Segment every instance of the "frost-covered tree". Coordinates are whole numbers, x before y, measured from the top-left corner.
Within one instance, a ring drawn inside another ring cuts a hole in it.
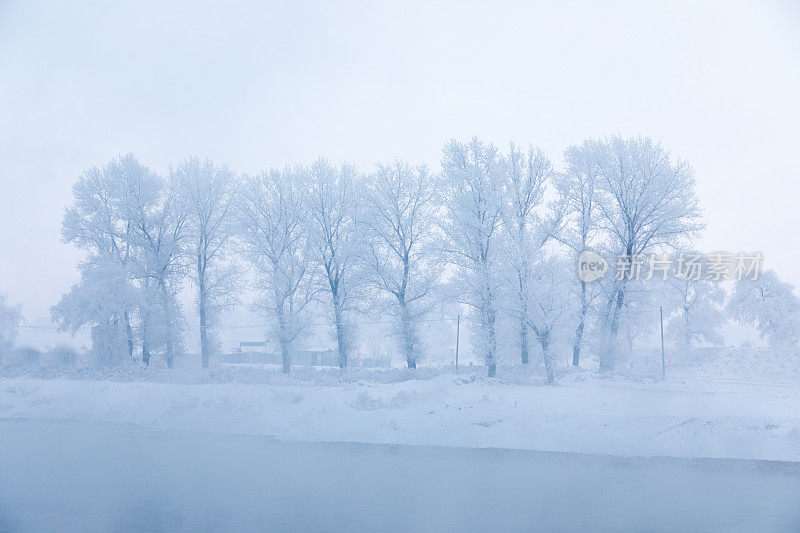
[[[653,280],[649,282],[641,281],[627,284],[624,306],[619,315],[619,329],[622,333],[629,354],[633,354],[638,341],[654,333],[659,326],[659,302],[664,301],[663,293],[664,289],[661,280]],[[611,286],[612,290],[617,287],[619,282],[615,281]],[[604,318],[609,320],[613,315],[608,313]]]
[[[234,172],[225,166],[194,157],[185,160],[171,169],[171,178],[180,184],[181,196],[186,215],[185,223],[188,253],[193,264],[193,278],[197,288],[197,303],[199,318],[201,359],[203,368],[207,368],[213,344],[213,328],[217,319],[224,310],[235,304],[239,292],[238,271],[229,256],[236,228],[235,206],[238,183]]]
[[[127,345],[128,357],[132,357],[135,344],[141,344],[143,362],[149,364],[151,349],[163,349],[170,367],[174,348],[181,344],[180,315],[177,294],[180,278],[179,259],[182,253],[180,238],[183,216],[173,188],[166,187],[163,179],[142,164],[130,153],[114,160],[101,169],[93,168],[85,172],[73,187],[73,204],[66,211],[62,228],[62,239],[87,251],[88,257],[80,266],[82,279],[52,310],[52,315],[62,329],[74,332],[84,324],[92,326],[93,350],[98,352],[99,360],[111,363],[122,360],[121,346]]]
[[[772,346],[796,346],[800,338],[800,301],[794,292],[792,285],[779,279],[778,275],[772,269],[761,273],[756,279],[746,278],[736,281],[727,305],[727,311],[732,318],[740,323],[755,327],[759,330],[761,336]]]
[[[52,309],[52,315],[62,329],[75,332],[82,324],[91,324],[93,328],[93,349],[98,350],[98,346],[107,346],[112,350],[101,358],[110,362],[119,362],[124,355],[117,349],[125,345],[128,357],[132,359],[135,342],[133,326],[134,315],[140,299],[131,281],[131,265],[135,249],[133,234],[134,224],[130,216],[131,197],[143,183],[151,181],[153,173],[140,163],[133,154],[127,154],[113,160],[102,168],[94,167],[84,172],[73,186],[73,203],[65,212],[62,227],[62,240],[87,252],[88,258],[80,265],[81,281]]]
[[[131,223],[130,239],[133,250],[131,264],[131,271],[141,290],[139,313],[139,326],[142,345],[142,359],[145,364],[150,363],[151,349],[163,349],[168,367],[172,369],[175,352],[182,346],[182,314],[178,297],[182,276],[184,272],[186,210],[179,194],[178,184],[172,179],[168,182],[153,173],[137,183],[129,183],[130,190],[126,197],[125,216]]]
[[[648,138],[625,139],[616,136],[594,145],[601,168],[597,181],[598,195],[599,224],[610,240],[611,248],[617,255],[632,257],[662,248],[682,246],[701,229],[699,208],[695,190],[695,182],[692,169],[685,161],[672,159],[668,152]],[[600,369],[606,371],[613,369],[621,313],[624,307],[628,279],[624,277],[616,286],[608,309],[609,339],[606,349],[601,353]]]
[[[18,328],[22,322],[21,306],[19,304],[13,305],[9,304],[6,293],[0,293],[0,354],[10,349],[13,345],[18,333]]]
[[[363,254],[363,244],[357,217],[362,204],[362,193],[359,177],[354,167],[346,164],[336,167],[321,157],[310,168],[307,183],[307,204],[309,212],[309,234],[317,263],[323,280],[321,289],[327,296],[337,345],[339,366],[343,369],[347,367],[349,354],[356,346],[356,331],[352,316],[357,308],[357,295],[362,287],[363,277],[360,271]]]
[[[132,328],[127,319],[131,311],[138,308],[141,302],[141,293],[132,283],[128,268],[108,256],[93,256],[81,264],[81,280],[70,289],[51,310],[51,315],[61,331],[68,331],[73,335],[86,324],[91,328],[92,350],[97,361],[106,365],[116,365],[128,358],[132,359]]]
[[[683,279],[676,277],[670,277],[665,281],[664,294],[670,312],[674,314],[670,318],[666,326],[667,334],[673,342],[688,347],[700,343],[708,343],[716,345],[721,345],[725,342],[718,329],[725,323],[724,307],[726,296],[724,288],[718,283],[702,279]]]
[[[379,164],[373,174],[365,196],[365,207],[362,218],[362,224],[366,230],[367,246],[366,261],[368,265],[367,276],[380,295],[389,298],[386,306],[395,322],[396,331],[408,368],[415,368],[421,349],[419,322],[430,309],[433,302],[431,297],[440,273],[434,247],[436,211],[437,207],[434,202],[434,179],[424,166],[413,167],[407,163],[398,161],[390,165]]]
[[[541,150],[532,147],[525,153],[512,143],[508,154],[502,155],[501,166],[504,182],[503,207],[506,230],[504,251],[507,258],[505,271],[508,278],[508,290],[510,294],[509,311],[517,323],[519,338],[520,359],[523,364],[527,364],[529,357],[529,322],[530,314],[528,309],[532,287],[532,270],[534,266],[534,258],[548,236],[550,221],[544,221],[540,212],[546,185],[551,173],[551,166],[549,160]]]
[[[304,198],[304,168],[265,171],[255,176],[245,178],[244,192],[241,196],[241,218],[239,231],[246,256],[257,275],[257,287],[261,295],[257,305],[268,316],[268,331],[271,338],[276,340],[281,349],[283,372],[290,373],[292,355],[303,336],[308,333],[309,323],[308,311],[315,290],[315,271],[308,223],[309,213]]]
[[[498,293],[501,283],[498,269],[499,257],[499,230],[501,225],[503,174],[497,149],[492,144],[486,144],[475,138],[467,144],[453,140],[446,144],[443,151],[441,192],[446,215],[442,223],[442,229],[447,241],[444,246],[450,261],[456,270],[452,288],[457,299],[472,308],[475,325],[474,345],[486,364],[489,377],[495,376],[497,361],[497,321]]]
[[[528,306],[529,310],[529,324],[541,346],[543,359],[547,375],[547,383],[551,385],[554,381],[554,361],[552,353],[552,346],[557,336],[563,331],[570,314],[572,300],[570,293],[573,282],[571,278],[573,272],[561,257],[551,256],[537,261],[532,272],[531,284],[533,289]]]
[[[565,169],[555,175],[554,182],[564,210],[564,223],[555,237],[567,246],[574,265],[577,264],[578,256],[585,250],[597,247],[599,238],[597,198],[597,184],[602,165],[603,150],[598,147],[596,142],[586,141],[582,145],[569,147],[564,154]],[[578,304],[573,341],[573,352],[572,365],[579,366],[588,312],[599,295],[599,288],[597,284],[588,284],[576,276],[575,280],[578,285]]]

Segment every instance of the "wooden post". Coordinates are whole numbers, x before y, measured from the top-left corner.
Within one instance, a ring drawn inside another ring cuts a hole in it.
[[[457,317],[457,335],[456,342],[455,359],[455,363],[457,374],[458,372],[458,361],[459,347],[460,325],[460,313]]]
[[[665,360],[664,343],[663,320],[663,306],[660,306],[659,310],[660,312],[660,319],[661,341],[662,368],[662,380],[665,380]]]

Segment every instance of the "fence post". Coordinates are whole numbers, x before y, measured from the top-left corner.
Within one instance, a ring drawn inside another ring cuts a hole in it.
[[[459,347],[460,325],[460,315],[461,314],[457,315],[457,336],[456,340],[455,361],[456,371],[458,374],[458,363]]]
[[[660,318],[661,343],[662,367],[662,380],[665,380],[665,360],[664,343],[663,320],[663,306],[659,306]]]

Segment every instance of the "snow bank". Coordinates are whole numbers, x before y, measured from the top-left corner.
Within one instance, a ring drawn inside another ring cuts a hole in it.
[[[277,369],[220,367],[212,370],[139,370],[139,374],[106,375],[103,379],[0,378],[0,418],[41,418],[132,423],[146,426],[245,434],[259,434],[306,441],[334,441],[476,447],[491,447],[640,456],[709,457],[800,461],[800,389],[791,383],[696,377],[696,373],[671,369],[666,383],[649,379],[605,378],[588,371],[562,371],[556,386],[543,386],[540,374],[519,368],[503,368],[498,379],[485,379],[482,369],[458,375],[449,371],[420,369],[413,374],[403,370],[351,371],[300,369],[285,377]]]

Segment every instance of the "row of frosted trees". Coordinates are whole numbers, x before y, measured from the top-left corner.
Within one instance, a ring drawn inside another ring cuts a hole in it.
[[[312,164],[241,175],[224,166],[192,157],[171,167],[167,176],[157,175],[129,154],[85,172],[73,186],[73,202],[64,215],[62,239],[85,251],[80,280],[51,311],[60,328],[74,332],[86,324],[92,328],[93,351],[110,364],[138,356],[147,364],[154,353],[163,354],[169,367],[183,349],[184,323],[178,295],[187,278],[195,288],[203,367],[217,348],[215,331],[225,310],[253,293],[259,296],[251,303],[261,311],[270,341],[282,353],[284,372],[317,318],[324,315],[330,325],[342,369],[356,348],[358,317],[369,312],[390,320],[397,349],[413,369],[426,350],[419,326],[439,302],[452,302],[470,308],[472,350],[484,360],[490,377],[495,374],[500,352],[511,345],[528,364],[531,342],[538,344],[550,383],[554,377],[553,346],[569,345],[575,366],[590,337],[602,370],[613,370],[620,330],[634,336],[641,331],[641,312],[656,297],[674,313],[671,330],[686,342],[715,341],[725,298],[710,281],[681,281],[656,286],[608,277],[591,285],[578,280],[574,261],[582,250],[592,248],[612,256],[689,249],[701,227],[692,169],[649,139],[611,137],[568,148],[558,172],[541,150],[510,145],[505,151],[479,140],[446,143],[438,171],[398,161],[362,173],[349,164],[335,165],[322,158]],[[759,318],[737,316],[756,325]]]

